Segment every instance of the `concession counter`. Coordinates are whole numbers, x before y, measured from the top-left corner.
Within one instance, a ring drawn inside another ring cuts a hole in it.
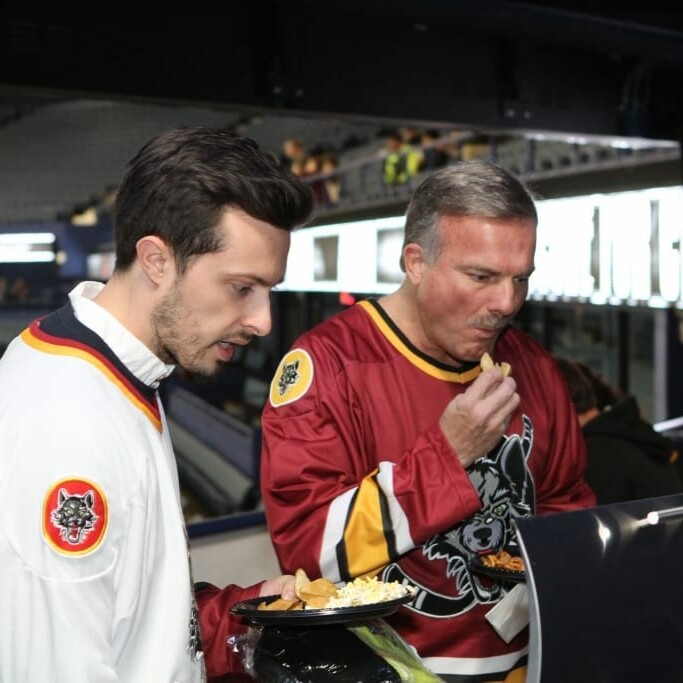
[[[530,624],[530,645],[527,683],[620,683],[683,680],[683,642],[683,495],[677,495],[606,505],[584,510],[516,520],[518,535],[526,566]]]

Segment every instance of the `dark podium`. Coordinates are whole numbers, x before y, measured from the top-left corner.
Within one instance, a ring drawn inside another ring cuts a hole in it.
[[[518,534],[527,569],[530,611],[530,647],[527,683],[623,683],[651,681],[683,681],[683,495],[676,495],[601,506],[585,510],[517,520]]]

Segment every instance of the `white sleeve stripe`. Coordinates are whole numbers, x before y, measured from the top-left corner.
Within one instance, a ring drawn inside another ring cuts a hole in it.
[[[354,487],[337,497],[330,506],[323,534],[320,558],[320,565],[321,575],[329,579],[333,582],[341,581],[341,574],[337,559],[336,547],[343,540],[343,536],[350,505],[359,487]]]
[[[479,658],[433,657],[426,657],[422,659],[422,663],[437,674],[458,674],[464,676],[470,676],[492,674],[510,670],[528,651],[528,646],[518,651],[496,656]]]
[[[341,581],[341,569],[338,564],[336,551],[338,544],[342,542],[350,506],[359,487],[354,487],[337,497],[330,506],[323,535],[321,551],[319,563],[322,576],[329,578],[333,582]],[[387,502],[397,551],[401,554],[414,548],[414,543],[410,533],[408,519],[394,495],[393,486],[393,474],[394,464],[383,460],[379,465],[379,469],[376,480]]]
[[[383,461],[379,465],[379,471],[376,478],[379,485],[385,496],[388,505],[392,528],[394,532],[397,553],[402,554],[413,549],[415,545],[410,534],[410,526],[406,515],[394,494],[393,483],[393,477],[394,463]]]

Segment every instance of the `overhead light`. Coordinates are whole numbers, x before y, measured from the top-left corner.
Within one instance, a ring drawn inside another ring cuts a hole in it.
[[[35,232],[23,233],[18,232],[14,233],[0,233],[0,246],[16,244],[27,245],[53,245],[56,240],[56,235],[52,232]]]
[[[0,262],[7,263],[54,262],[55,256],[56,234],[48,232],[42,233],[6,233],[0,234]]]

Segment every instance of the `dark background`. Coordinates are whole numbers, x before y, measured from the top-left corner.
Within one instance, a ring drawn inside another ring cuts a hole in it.
[[[84,10],[75,16],[31,10],[30,3],[2,10],[0,33],[0,83],[9,86],[120,96],[218,103],[247,108],[327,113],[509,129],[528,128],[611,136],[621,135],[680,140],[683,54],[683,13],[608,7],[604,3],[570,2],[523,3],[494,0],[362,0],[236,0],[202,9],[201,2],[184,15],[168,9],[128,12],[121,6]]]

